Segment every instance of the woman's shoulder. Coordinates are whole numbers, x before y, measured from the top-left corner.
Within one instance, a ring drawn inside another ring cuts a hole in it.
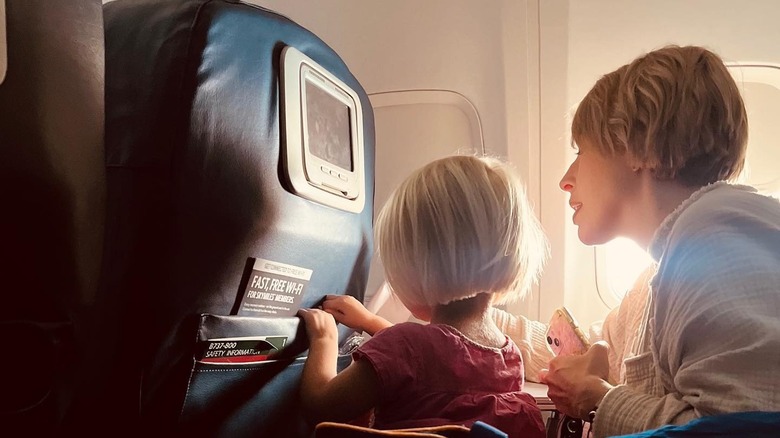
[[[759,277],[762,284],[775,282],[780,271],[780,260],[777,256],[780,252],[780,200],[761,194],[749,187],[720,183],[696,196],[672,224],[663,239],[655,241],[653,247],[654,255],[660,262],[660,275],[653,279],[653,289],[661,293],[660,282],[668,282],[672,278],[688,278],[685,284],[688,289],[695,288],[710,294],[717,290],[725,294],[733,294],[733,289],[749,284],[754,288]]]
[[[747,263],[755,264],[756,254],[775,253],[780,250],[780,200],[761,194],[751,187],[719,182],[703,188],[696,192],[668,217],[657,231],[650,248],[651,254],[664,267],[674,266],[691,268],[695,264],[697,270],[710,273],[719,269],[729,271]],[[758,260],[764,268],[775,269],[771,256]]]
[[[754,187],[724,183],[716,183],[708,190],[702,189],[699,195],[694,194],[688,208],[681,212],[680,221],[701,220],[707,218],[717,219],[724,217],[747,216],[745,217],[766,216],[780,218],[780,201],[776,198],[758,192]]]
[[[715,183],[696,192],[691,197],[679,210],[669,225],[671,235],[696,235],[704,237],[718,235],[721,231],[739,229],[740,233],[754,231],[763,228],[769,230],[780,231],[780,201],[776,198],[757,192],[754,187],[722,183]],[[752,225],[745,228],[746,222]]]

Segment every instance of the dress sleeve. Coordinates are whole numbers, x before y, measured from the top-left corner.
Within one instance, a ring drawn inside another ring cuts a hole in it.
[[[491,316],[498,328],[512,340],[517,345],[522,357],[525,371],[526,381],[539,382],[539,372],[547,367],[553,356],[546,343],[546,336],[547,324],[529,319],[519,315],[513,315],[501,309],[491,308]]]
[[[413,384],[420,375],[419,360],[420,354],[415,354],[416,349],[424,340],[422,339],[423,333],[421,324],[408,322],[395,325],[381,330],[357,349],[353,354],[353,361],[366,361],[371,365],[375,372],[381,388],[380,399],[384,402],[383,396],[389,394],[396,394],[400,392],[397,388],[403,388]]]

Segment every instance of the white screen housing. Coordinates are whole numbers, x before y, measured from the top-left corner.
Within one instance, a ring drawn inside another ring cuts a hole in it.
[[[284,122],[284,150],[282,154],[284,171],[294,193],[307,199],[344,210],[357,213],[362,211],[365,204],[364,181],[364,152],[362,122],[362,108],[358,94],[326,69],[293,47],[284,47],[281,57],[281,93]]]

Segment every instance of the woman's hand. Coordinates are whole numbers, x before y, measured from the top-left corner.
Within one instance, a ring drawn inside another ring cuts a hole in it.
[[[368,311],[358,300],[351,296],[347,295],[327,295],[322,305],[322,309],[333,316],[336,321],[358,331],[362,331],[367,333],[372,336],[378,331],[392,325],[390,322]]]
[[[555,405],[557,410],[570,416],[587,419],[589,414],[601,401],[604,396],[612,387],[607,381],[609,373],[608,346],[605,342],[597,342],[582,356],[568,356],[554,358],[549,365],[549,370],[541,372],[540,377],[543,383],[548,384],[548,395]]]

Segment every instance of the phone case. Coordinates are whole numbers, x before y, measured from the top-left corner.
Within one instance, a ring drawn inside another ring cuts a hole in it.
[[[587,351],[590,345],[587,337],[578,326],[576,322],[566,308],[557,308],[550,321],[547,332],[547,339],[548,345],[551,350],[556,356],[567,355],[575,355],[582,354]]]

